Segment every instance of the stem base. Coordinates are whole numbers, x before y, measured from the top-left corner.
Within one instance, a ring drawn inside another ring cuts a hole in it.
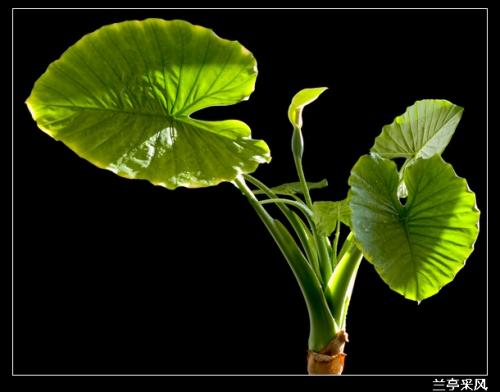
[[[336,335],[334,339],[324,348],[319,352],[309,351],[307,356],[308,366],[307,366],[309,374],[330,374],[339,375],[343,373],[345,357],[344,349],[345,343],[348,342],[348,336],[345,331],[341,330]]]

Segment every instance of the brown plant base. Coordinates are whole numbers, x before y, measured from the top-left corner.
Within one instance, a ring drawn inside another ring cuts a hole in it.
[[[343,352],[345,344],[348,340],[348,334],[344,331],[339,331],[335,337],[328,345],[319,352],[309,351],[307,359],[308,361],[308,374],[331,374],[338,375],[342,374],[346,354]]]

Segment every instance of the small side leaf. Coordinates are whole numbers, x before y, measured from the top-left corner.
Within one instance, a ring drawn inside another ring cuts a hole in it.
[[[409,107],[403,115],[396,117],[392,124],[384,126],[381,133],[376,139],[371,151],[378,154],[382,157],[390,159],[397,158],[417,159],[421,157],[427,159],[436,154],[441,154],[451,139],[463,113],[463,108],[445,100],[428,99],[415,102],[415,104]]]
[[[403,206],[397,196],[399,177],[395,162],[373,155],[365,155],[360,158],[353,168],[349,179],[352,217],[352,229],[366,259],[373,264],[380,277],[395,291],[411,300],[420,301],[435,294],[445,285],[452,281],[471,253],[479,231],[479,211],[476,206],[475,194],[469,189],[466,180],[457,176],[451,165],[446,163],[438,154],[428,159],[419,159],[405,170],[404,179],[409,197]]]
[[[280,195],[287,195],[302,194],[303,190],[300,182],[295,182],[291,183],[287,183],[271,188],[270,188],[275,194]],[[318,182],[308,182],[306,183],[309,190],[318,189],[324,188],[328,186],[328,183],[326,179],[324,179]],[[260,190],[255,190],[253,194],[264,194],[264,192]]]
[[[313,207],[313,219],[319,234],[328,236],[332,234],[336,228],[338,220],[350,227],[350,216],[351,214],[348,199],[345,199],[341,201],[324,201],[314,202]]]
[[[317,99],[327,88],[325,87],[321,87],[319,88],[307,88],[300,91],[294,96],[288,110],[288,117],[293,126],[297,128],[302,128],[302,114],[303,108],[309,104]]]

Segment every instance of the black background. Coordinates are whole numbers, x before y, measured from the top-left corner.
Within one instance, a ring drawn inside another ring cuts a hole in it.
[[[309,180],[329,179],[330,188],[314,193],[316,200],[339,199],[346,195],[348,172],[361,154],[367,153],[380,129],[419,98],[443,98],[465,107],[464,116],[444,156],[476,193],[481,214],[482,232],[465,268],[439,294],[417,305],[392,292],[378,277],[370,263],[362,262],[349,312],[346,374],[478,374],[486,371],[486,11],[471,10],[27,10],[14,11],[14,172],[15,190],[14,301],[14,373],[221,374],[304,374],[308,327],[306,307],[290,269],[248,203],[230,183],[209,189],[168,191],[143,181],[129,181],[94,167],[37,129],[24,103],[37,77],[72,44],[84,35],[108,23],[151,17],[187,20],[213,29],[223,38],[236,39],[253,52],[260,66],[256,89],[250,100],[231,107],[209,109],[199,115],[205,118],[238,118],[250,124],[255,138],[266,139],[272,151],[273,163],[259,167],[256,176],[271,185],[296,179],[289,147],[291,131],[286,115],[289,100],[300,88],[326,86],[330,89],[306,110],[304,132],[306,140],[305,169]]]

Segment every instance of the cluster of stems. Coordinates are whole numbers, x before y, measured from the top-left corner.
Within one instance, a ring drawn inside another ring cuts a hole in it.
[[[295,125],[292,138],[292,149],[296,171],[301,185],[302,199],[298,194],[278,195],[270,188],[254,177],[248,174],[241,175],[234,180],[236,187],[243,193],[274,239],[292,270],[299,284],[307,306],[310,322],[310,332],[308,345],[310,352],[322,352],[346,326],[346,316],[356,276],[363,254],[357,247],[352,233],[349,233],[339,251],[340,219],[331,238],[320,234],[313,218],[313,203],[305,177],[302,162],[304,146],[301,129]],[[286,225],[272,216],[266,208],[268,204],[276,205],[286,220]],[[253,185],[258,192],[253,191],[247,184]]]

